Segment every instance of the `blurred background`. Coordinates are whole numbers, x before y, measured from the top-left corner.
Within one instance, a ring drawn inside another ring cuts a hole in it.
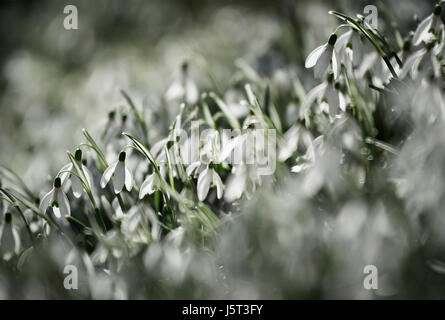
[[[322,43],[338,24],[335,18],[327,14],[328,10],[337,9],[350,14],[360,13],[366,5],[377,1],[294,1],[290,0],[268,1],[216,1],[130,0],[126,1],[112,0],[28,1],[2,1],[0,12],[0,42],[2,46],[0,53],[0,161],[18,172],[34,188],[39,188],[54,171],[65,163],[65,151],[74,148],[80,141],[82,127],[91,129],[101,121],[105,121],[108,112],[124,103],[119,90],[124,89],[131,95],[137,105],[145,110],[153,127],[161,131],[166,130],[156,120],[156,114],[175,112],[163,109],[160,99],[179,72],[183,61],[189,62],[189,70],[200,91],[217,86],[223,90],[236,75],[237,59],[241,58],[261,74],[270,77],[279,69],[295,68],[305,86],[312,81],[299,72],[306,56],[313,48]],[[390,10],[381,13],[394,12],[402,30],[414,26],[413,11],[424,17],[434,1],[404,1],[402,2],[379,2],[379,7],[392,6]],[[64,30],[64,6],[74,4],[78,10],[79,30]]]

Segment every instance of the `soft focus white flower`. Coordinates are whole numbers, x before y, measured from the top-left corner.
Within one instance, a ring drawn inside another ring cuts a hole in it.
[[[209,191],[211,185],[216,186],[217,190],[217,198],[220,199],[223,194],[223,184],[218,174],[210,165],[209,168],[204,169],[200,174],[198,180],[197,188],[199,201],[203,201],[206,198]]]
[[[327,43],[313,50],[308,56],[305,62],[305,68],[310,68],[314,67],[314,74],[316,78],[320,79],[324,79],[329,70],[332,70],[335,79],[337,79],[339,72],[339,67],[336,55],[334,48],[337,38],[336,34],[332,34],[329,39]]]
[[[0,229],[0,254],[3,260],[9,261],[13,256],[18,254],[20,250],[20,238],[16,230],[13,225],[12,221],[12,217],[11,213],[6,213],[4,217],[4,221]]]
[[[437,31],[440,25],[440,19],[439,19],[441,11],[441,6],[439,5],[435,7],[434,12],[423,20],[418,26],[415,32],[412,40],[414,45],[417,46],[423,42],[427,43],[433,37],[432,30]]]
[[[75,175],[70,174],[70,173],[66,171],[72,171],[76,174],[81,177],[84,175],[90,189],[92,186],[92,176],[90,172],[86,166],[81,162],[81,151],[78,149],[75,154],[75,157],[81,167],[82,173],[78,172],[76,168],[71,162],[67,164],[61,168],[58,175],[61,179],[62,185],[64,185],[68,179],[70,180],[73,193],[76,198],[80,198],[84,189],[81,180]]]
[[[124,186],[126,187],[127,191],[131,191],[133,184],[133,180],[131,172],[126,165],[125,161],[126,157],[126,153],[124,151],[119,154],[119,159],[110,165],[104,172],[100,182],[102,188],[104,188],[107,184],[113,175],[113,184],[115,193],[117,194],[121,192]]]
[[[57,218],[70,216],[71,212],[70,209],[70,205],[67,197],[63,190],[62,185],[61,178],[57,177],[54,182],[54,187],[46,194],[43,197],[40,204],[40,211],[41,209],[44,213],[50,205],[53,207],[54,214]]]
[[[148,176],[144,181],[141,186],[139,194],[139,198],[142,199],[145,195],[149,195],[155,192],[160,185],[160,179],[157,173],[155,172],[154,172]]]

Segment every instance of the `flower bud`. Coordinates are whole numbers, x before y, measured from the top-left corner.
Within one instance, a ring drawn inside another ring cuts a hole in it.
[[[76,161],[81,161],[82,159],[82,153],[81,149],[77,148],[79,149],[76,149],[75,153],[75,157]]]
[[[120,152],[119,156],[119,160],[120,162],[124,162],[126,158],[126,153],[127,152],[123,151],[121,152]]]
[[[60,188],[61,186],[61,181],[60,177],[57,177],[54,181],[54,187],[56,188]]]
[[[334,46],[336,42],[337,38],[337,35],[336,34],[332,34],[329,39],[328,42],[329,45]]]
[[[108,117],[110,121],[114,120],[116,112],[113,110],[114,111],[110,111],[108,114]]]
[[[441,13],[441,7],[440,5],[436,5],[435,9],[434,10],[434,15],[439,16]]]
[[[9,224],[9,222],[10,224],[12,220],[12,216],[11,213],[7,212],[6,214],[5,212],[5,216],[4,220],[5,218],[5,223]]]

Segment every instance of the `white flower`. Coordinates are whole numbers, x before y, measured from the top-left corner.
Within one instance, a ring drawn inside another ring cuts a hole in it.
[[[330,65],[335,79],[337,79],[339,72],[339,66],[337,60],[336,53],[334,48],[337,38],[336,34],[332,34],[329,39],[327,43],[317,48],[310,53],[305,62],[305,68],[310,68],[314,67],[314,74],[316,78],[321,79],[325,79],[326,75],[330,69],[329,67]]]
[[[414,34],[413,39],[413,43],[415,46],[419,45],[422,41],[426,43],[433,37],[433,34],[429,31],[433,30],[437,30],[439,26],[439,21],[438,17],[440,16],[441,10],[441,6],[439,5],[435,7],[433,14],[430,15],[423,20],[418,26]]]
[[[165,94],[166,101],[184,100],[188,104],[193,104],[197,102],[199,97],[198,89],[195,83],[188,77],[187,70],[187,65],[185,62],[182,67],[182,71],[180,77],[176,78],[167,90]]]
[[[302,113],[301,116],[304,116],[306,120],[306,124],[309,124],[308,111],[311,106],[315,101],[319,102],[320,110],[329,114],[331,121],[340,113],[339,110],[343,112],[346,110],[346,106],[348,102],[348,98],[341,91],[339,87],[339,83],[334,81],[332,74],[329,74],[327,81],[324,82],[310,90],[306,96],[303,102],[301,110]]]
[[[437,56],[442,50],[444,46],[443,40],[441,43],[428,43],[426,47],[419,50],[415,52],[409,56],[404,64],[400,74],[400,78],[405,78],[409,73],[412,79],[416,79],[418,75],[421,69],[423,74],[428,76],[427,72],[430,72],[436,78],[440,77],[441,71],[441,66],[440,62],[437,57]],[[423,59],[429,55],[429,59]]]
[[[12,217],[11,213],[6,213],[5,216],[3,225],[0,228],[0,254],[2,258],[7,261],[11,259],[13,256],[18,254],[20,250],[20,238],[16,230],[12,224]]]
[[[363,59],[364,51],[363,53],[364,43],[361,41],[360,36],[356,30],[349,30],[349,31],[341,35],[336,42],[335,47],[337,54],[337,62],[340,66],[342,62],[347,68],[350,73],[353,67],[357,67]]]
[[[72,171],[82,178],[83,174],[78,172],[74,165],[70,162],[61,168],[58,175],[61,179],[62,184],[63,186],[68,178],[71,182],[73,194],[76,198],[80,198],[81,195],[84,189],[81,180],[77,176],[73,175],[65,171]],[[75,158],[79,163],[87,181],[89,189],[92,185],[92,176],[88,169],[85,165],[81,163],[82,157],[82,153],[79,148],[75,153]]]
[[[149,195],[153,193],[159,188],[160,184],[160,178],[156,172],[154,172],[148,176],[144,181],[141,186],[139,196],[140,200],[141,199],[146,195],[148,194]],[[165,176],[167,169],[165,166],[161,166],[160,169],[161,176]]]
[[[127,191],[131,191],[133,184],[133,180],[131,172],[126,165],[125,161],[126,157],[126,154],[123,150],[119,155],[119,159],[110,165],[105,171],[101,179],[100,183],[102,188],[106,186],[113,175],[113,184],[115,193],[117,194],[121,192],[124,186],[126,187]]]
[[[62,216],[67,217],[71,214],[69,202],[67,197],[65,193],[63,192],[61,178],[57,177],[54,182],[54,186],[42,199],[40,204],[40,208],[44,213],[49,206],[53,206],[54,214],[58,219]]]
[[[223,192],[223,184],[217,172],[214,170],[212,165],[208,165],[210,166],[200,173],[197,186],[198,196],[199,200],[202,201],[206,198],[209,191],[211,185],[216,186],[217,190],[217,199],[221,199]]]

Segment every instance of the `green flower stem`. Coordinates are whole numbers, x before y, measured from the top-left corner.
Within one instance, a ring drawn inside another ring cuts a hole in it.
[[[120,91],[126,101],[129,105],[137,119],[140,126],[144,135],[144,141],[147,142],[148,136],[148,132],[146,123],[143,117],[137,109],[134,103],[127,93],[122,88]]]

